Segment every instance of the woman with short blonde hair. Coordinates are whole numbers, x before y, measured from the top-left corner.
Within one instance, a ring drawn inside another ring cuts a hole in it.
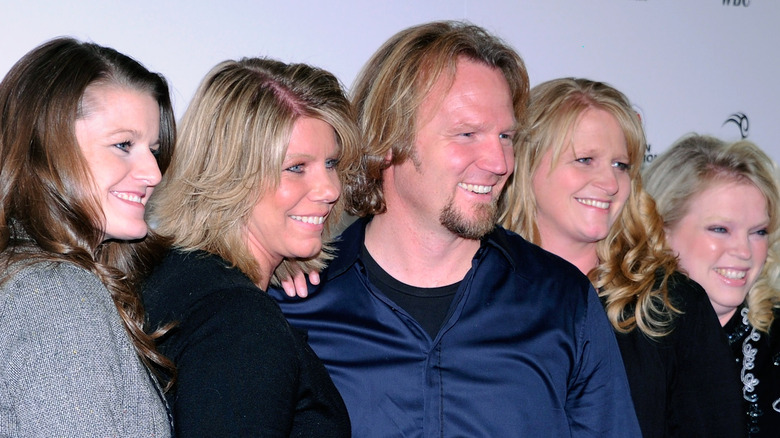
[[[331,256],[322,242],[323,234],[338,221],[341,210],[340,188],[354,183],[360,158],[358,136],[350,105],[337,79],[326,71],[303,64],[288,64],[268,59],[251,58],[220,63],[203,80],[181,122],[180,141],[170,169],[152,201],[151,215],[159,233],[171,237],[173,246],[147,281],[144,296],[152,326],[177,321],[178,326],[159,346],[178,366],[177,383],[170,396],[178,436],[308,436],[337,437],[349,435],[350,427],[345,406],[326,371],[301,334],[291,329],[274,300],[264,292],[286,263],[300,264],[305,269],[320,269]]]
[[[741,369],[742,393],[749,437],[775,437],[780,429],[780,335],[780,265],[778,257],[780,253],[780,194],[776,167],[770,158],[753,143],[745,140],[729,143],[713,137],[693,134],[683,138],[655,160],[645,172],[647,191],[653,195],[663,218],[668,241],[679,257],[681,266],[691,278],[703,286],[725,330],[735,358]]]

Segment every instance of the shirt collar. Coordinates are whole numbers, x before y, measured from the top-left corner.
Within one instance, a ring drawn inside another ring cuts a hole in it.
[[[373,217],[367,217],[358,219],[345,229],[336,241],[334,245],[337,251],[335,259],[331,261],[324,276],[329,279],[339,276],[351,267],[359,258],[361,245],[364,243],[366,227]],[[516,261],[522,259],[519,246],[510,244],[509,233],[500,226],[496,226],[493,230],[482,238],[480,248],[474,256],[475,260],[481,259],[489,248],[494,248],[504,257],[514,270],[517,268]]]

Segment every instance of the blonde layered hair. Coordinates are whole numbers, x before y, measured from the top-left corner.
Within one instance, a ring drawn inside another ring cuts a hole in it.
[[[422,103],[440,77],[444,74],[453,82],[458,59],[465,58],[500,70],[508,82],[516,120],[520,124],[525,116],[529,87],[527,72],[522,59],[512,48],[480,27],[464,22],[443,21],[424,24],[406,29],[391,37],[370,59],[359,75],[354,86],[353,101],[364,143],[362,163],[365,174],[355,186],[345,188],[344,193],[350,213],[361,217],[383,213],[386,207],[382,189],[382,171],[390,166],[400,164],[413,157],[418,111]]]
[[[262,282],[259,266],[246,244],[244,230],[253,209],[260,198],[279,186],[284,159],[294,125],[299,118],[310,117],[324,121],[334,128],[339,148],[338,176],[343,186],[350,187],[359,161],[359,141],[351,107],[337,79],[327,71],[303,64],[287,64],[269,59],[248,58],[238,61],[225,61],[213,68],[203,80],[181,121],[178,148],[168,173],[151,199],[151,215],[159,233],[173,237],[173,245],[184,251],[201,250],[218,255],[239,269],[256,283]],[[274,284],[289,275],[289,269],[320,270],[331,256],[326,243],[320,254],[312,259],[295,261],[300,267],[290,266],[291,260],[286,260],[273,274],[271,280]],[[326,231],[338,221],[342,207],[341,199],[326,219]]]
[[[647,190],[655,199],[666,228],[671,228],[688,214],[691,199],[715,183],[730,182],[750,183],[765,196],[770,222],[768,227],[769,241],[767,260],[757,280],[748,293],[746,300],[749,321],[757,329],[766,332],[773,322],[773,307],[780,307],[780,236],[778,210],[780,206],[780,191],[778,187],[777,168],[771,159],[756,145],[746,140],[728,143],[713,137],[693,134],[680,140],[654,161],[644,172]]]
[[[564,78],[541,83],[532,89],[526,130],[521,136],[514,172],[502,199],[502,212],[499,221],[502,226],[516,232],[535,244],[544,246],[536,223],[537,203],[532,187],[533,175],[538,171],[542,158],[548,151],[552,151],[552,166],[556,165],[561,154],[573,146],[569,140],[583,113],[591,109],[600,109],[609,113],[618,121],[626,141],[629,162],[630,188],[628,199],[605,239],[597,243],[598,265],[588,273],[589,277],[605,302],[606,312],[615,330],[626,333],[637,327],[648,336],[655,337],[666,335],[675,310],[668,299],[667,280],[676,268],[676,260],[666,246],[661,217],[657,214],[652,198],[643,190],[640,175],[646,144],[641,122],[626,96],[607,84],[586,79]]]

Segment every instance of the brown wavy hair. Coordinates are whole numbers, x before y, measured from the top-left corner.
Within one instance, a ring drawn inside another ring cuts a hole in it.
[[[159,233],[172,237],[174,246],[185,251],[201,250],[218,255],[235,266],[257,284],[262,278],[258,263],[245,243],[244,229],[259,198],[279,186],[284,159],[295,122],[304,116],[324,121],[334,129],[339,147],[338,177],[343,187],[351,187],[360,158],[359,139],[351,106],[337,78],[327,71],[304,64],[288,64],[269,59],[246,58],[238,61],[224,61],[213,68],[205,77],[181,120],[179,142],[172,166],[150,200],[150,215]],[[326,241],[320,254],[308,260],[285,260],[275,271],[270,280],[276,285],[291,272],[321,270],[332,256]],[[324,223],[327,231],[338,222],[344,204],[341,196]]]
[[[504,227],[516,232],[535,244],[544,246],[536,223],[536,199],[532,189],[532,180],[546,151],[553,150],[552,166],[556,164],[561,153],[572,144],[565,142],[584,112],[592,108],[604,110],[617,119],[625,138],[629,159],[630,191],[627,201],[605,239],[597,244],[598,265],[587,274],[604,301],[608,318],[616,331],[627,332],[637,327],[648,336],[657,337],[667,334],[676,310],[668,299],[667,281],[677,267],[676,259],[666,245],[662,221],[655,208],[654,200],[643,190],[640,174],[646,148],[646,141],[640,119],[625,95],[608,84],[587,79],[561,78],[542,83],[532,88],[527,126],[522,134],[514,172],[502,199],[502,211],[499,221]]]
[[[714,182],[732,181],[749,183],[755,186],[765,197],[770,221],[768,228],[769,242],[767,259],[755,283],[748,292],[746,299],[749,322],[757,329],[767,333],[774,319],[773,308],[780,308],[780,209],[780,190],[776,165],[756,144],[746,140],[728,143],[711,136],[691,134],[682,138],[655,160],[644,172],[647,190],[656,200],[659,212],[663,217],[665,227],[671,228],[688,213],[690,201]]]
[[[150,72],[136,61],[110,48],[66,38],[58,38],[33,49],[15,64],[0,83],[0,207],[0,257],[5,267],[1,281],[6,281],[14,271],[7,268],[37,261],[67,262],[75,264],[95,274],[109,291],[137,353],[142,362],[153,371],[173,372],[173,364],[155,350],[154,340],[160,333],[150,335],[144,332],[144,311],[137,287],[142,270],[138,255],[144,251],[145,241],[103,241],[105,220],[98,200],[92,189],[92,176],[75,136],[75,125],[82,113],[83,98],[88,87],[109,85],[135,90],[151,95],[160,106],[160,123],[158,164],[162,172],[168,167],[175,143],[175,123],[167,83],[161,75]]]
[[[442,75],[449,76],[450,81],[454,80],[458,59],[463,57],[501,71],[509,84],[516,122],[521,125],[524,118],[528,99],[529,83],[526,68],[520,56],[508,45],[482,28],[465,22],[440,21],[415,26],[404,30],[391,37],[369,60],[359,75],[353,88],[353,98],[359,127],[363,140],[362,175],[353,186],[345,187],[343,195],[347,200],[347,212],[360,217],[384,213],[386,207],[382,187],[382,171],[390,166],[400,164],[413,156],[418,111],[422,102]],[[388,152],[392,154],[391,160],[387,160]]]

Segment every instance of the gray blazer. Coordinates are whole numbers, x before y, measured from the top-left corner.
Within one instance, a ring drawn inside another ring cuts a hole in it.
[[[18,272],[0,287],[0,437],[170,437],[170,428],[166,410],[153,382],[135,352],[108,291],[95,275],[73,264],[40,262]]]

